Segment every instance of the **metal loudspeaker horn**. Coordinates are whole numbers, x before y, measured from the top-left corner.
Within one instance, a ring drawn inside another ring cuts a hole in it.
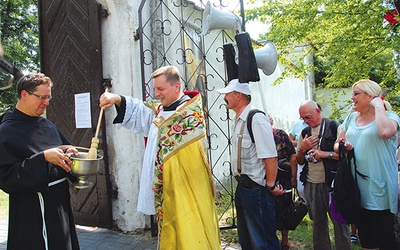
[[[264,74],[268,76],[272,74],[275,70],[277,65],[277,52],[275,46],[272,42],[269,42],[261,48],[254,50],[255,60],[256,58],[257,67],[262,70]]]
[[[212,7],[210,1],[208,1],[205,8],[203,15],[202,26],[202,34],[207,35],[211,30],[220,29],[231,29],[234,34],[241,33],[242,19],[238,16],[233,13],[224,11],[218,10]]]
[[[21,76],[21,74],[19,70],[12,64],[6,60],[3,56],[4,51],[1,42],[0,43],[0,90],[4,90],[10,88],[14,82],[18,81]]]

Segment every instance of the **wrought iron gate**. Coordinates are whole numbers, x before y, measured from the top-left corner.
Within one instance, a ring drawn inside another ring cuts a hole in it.
[[[209,144],[208,157],[218,191],[217,209],[220,215],[219,219],[220,229],[236,228],[236,219],[233,200],[234,184],[230,168],[229,158],[231,153],[230,130],[232,124],[222,96],[217,93],[216,89],[224,87],[227,82],[223,50],[223,44],[234,42],[234,37],[229,31],[219,30],[214,30],[207,36],[202,35],[202,19],[203,11],[207,1],[171,0],[150,1],[142,0],[139,9],[139,26],[135,39],[140,40],[141,56],[141,69],[143,88],[143,99],[152,99],[153,90],[150,84],[151,80],[150,74],[158,67],[166,65],[175,65],[181,70],[181,81],[184,85],[186,90],[197,90],[202,94],[204,111],[207,124],[207,135]],[[240,12],[243,19],[243,0],[231,1],[225,1],[219,0],[218,4],[213,3],[213,8],[228,10],[236,13]]]

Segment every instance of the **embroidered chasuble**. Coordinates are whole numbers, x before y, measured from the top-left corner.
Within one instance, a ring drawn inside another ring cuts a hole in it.
[[[189,101],[179,107],[173,115],[166,119],[156,118],[153,123],[159,128],[155,166],[155,179],[153,187],[155,194],[156,218],[159,234],[159,249],[197,249],[201,250],[210,249],[221,249],[219,229],[214,197],[215,188],[207,158],[205,152],[206,134],[200,94],[198,94]]]

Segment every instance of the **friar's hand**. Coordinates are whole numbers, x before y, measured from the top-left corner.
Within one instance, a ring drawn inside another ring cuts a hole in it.
[[[72,162],[69,157],[66,154],[65,155],[63,150],[59,148],[53,148],[43,151],[45,159],[48,162],[58,166],[65,170],[66,172],[70,172],[71,170],[70,164],[72,163]]]

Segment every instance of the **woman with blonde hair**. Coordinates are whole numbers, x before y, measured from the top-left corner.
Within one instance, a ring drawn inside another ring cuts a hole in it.
[[[354,174],[362,175],[366,178],[357,178],[357,183],[360,191],[361,201],[361,210],[360,219],[357,224],[359,240],[363,249],[399,249],[394,234],[394,215],[398,209],[398,189],[396,152],[397,144],[397,135],[399,131],[400,119],[398,115],[391,111],[386,111],[384,103],[381,97],[383,92],[380,87],[376,82],[364,79],[357,82],[352,86],[353,93],[351,98],[353,102],[353,108],[355,112],[350,113],[342,124],[338,139],[335,144],[335,151],[338,152],[339,142],[344,141],[346,150],[354,149],[357,168],[357,173],[354,173],[354,165],[352,169]]]

